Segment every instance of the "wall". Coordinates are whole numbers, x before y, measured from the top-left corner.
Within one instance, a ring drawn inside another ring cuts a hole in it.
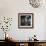
[[[8,17],[12,17],[13,19],[12,25],[10,29],[10,31],[8,31],[8,33],[10,36],[11,37],[14,39],[19,40],[28,40],[30,36],[31,38],[35,33],[37,35],[37,39],[42,40],[44,40],[45,39],[46,41],[45,37],[45,33],[46,35],[45,30],[45,23],[44,19],[45,21],[46,10],[46,6],[44,4],[43,7],[38,8],[34,8],[30,5],[28,0],[0,0],[0,15],[1,17],[0,18],[5,16]],[[18,13],[34,13],[34,28],[32,29],[18,29]],[[0,39],[4,39],[4,37],[1,37],[4,35],[3,31],[0,31],[0,36],[1,34]],[[2,35],[2,33],[3,33],[3,34]]]

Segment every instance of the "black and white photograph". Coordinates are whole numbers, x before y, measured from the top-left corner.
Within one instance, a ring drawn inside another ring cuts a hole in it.
[[[21,28],[32,28],[33,26],[33,13],[19,13],[18,16],[18,27]]]

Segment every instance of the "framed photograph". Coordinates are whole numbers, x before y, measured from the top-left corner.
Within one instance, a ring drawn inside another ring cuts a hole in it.
[[[33,17],[34,19],[33,14],[34,13],[18,13],[18,28],[33,28],[33,24],[34,22]]]

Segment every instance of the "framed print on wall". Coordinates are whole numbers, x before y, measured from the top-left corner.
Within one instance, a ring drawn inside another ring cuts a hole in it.
[[[33,17],[33,13],[18,13],[18,28],[33,28],[33,22],[34,24],[33,20],[34,22]]]

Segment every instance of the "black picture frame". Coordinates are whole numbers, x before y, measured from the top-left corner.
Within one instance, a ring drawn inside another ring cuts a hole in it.
[[[26,28],[24,29],[28,28],[26,29],[30,28],[33,28],[34,26],[34,14],[32,13],[18,13],[18,28]]]

